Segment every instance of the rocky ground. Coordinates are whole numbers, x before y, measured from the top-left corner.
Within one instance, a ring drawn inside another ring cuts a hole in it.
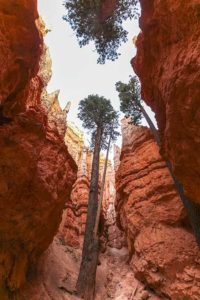
[[[104,299],[107,300],[111,299],[120,300],[141,300],[145,299],[154,300],[158,300],[160,299],[151,292],[142,284],[134,277],[133,271],[130,267],[128,260],[129,260],[128,251],[126,248],[120,250],[113,248],[108,248],[105,254],[101,254],[100,258],[101,264],[98,269],[97,276],[97,292],[96,299],[100,300]],[[102,279],[103,283],[99,288],[99,281]]]
[[[64,245],[58,238],[55,238],[53,243],[47,251],[41,261],[41,263],[37,270],[33,271],[30,275],[31,285],[27,286],[22,295],[18,296],[20,300],[75,300],[80,299],[73,295],[77,278],[81,256],[81,250]],[[107,300],[111,299],[120,300],[143,300],[147,299],[152,300],[157,300],[162,299],[156,296],[143,285],[134,278],[134,274],[128,263],[128,252],[126,248],[119,250],[112,248],[108,248],[106,252],[100,255],[100,265],[98,266],[96,288],[96,295],[95,300]]]

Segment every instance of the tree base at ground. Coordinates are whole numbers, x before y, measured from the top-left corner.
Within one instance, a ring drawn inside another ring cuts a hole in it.
[[[82,260],[81,267],[81,271],[79,275],[77,283],[76,290],[77,295],[85,300],[93,300],[95,296],[96,268],[97,268],[99,251],[99,239],[93,239],[91,243],[88,248],[88,255]]]

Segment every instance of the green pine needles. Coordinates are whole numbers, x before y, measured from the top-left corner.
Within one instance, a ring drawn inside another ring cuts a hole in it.
[[[131,122],[135,125],[140,125],[141,123],[142,116],[141,105],[141,91],[140,84],[138,79],[135,75],[134,77],[130,77],[130,79],[128,83],[117,82],[116,85],[116,89],[119,94],[120,104],[120,110],[124,113],[126,118],[130,117],[131,118]]]
[[[69,0],[65,0],[64,5],[66,9],[66,15],[62,18],[69,23],[76,34],[80,47],[86,45],[93,40],[97,52],[99,56],[97,62],[97,63],[104,64],[107,59],[113,61],[118,58],[120,54],[118,51],[119,46],[127,41],[127,36],[128,32],[124,29],[122,24],[124,20],[131,19],[138,16],[138,9],[137,4],[138,0]]]
[[[82,120],[84,128],[88,129],[91,134],[91,143],[92,149],[94,146],[95,137],[96,133],[98,127],[101,131],[101,149],[106,149],[110,135],[112,135],[112,141],[116,140],[119,134],[117,131],[117,127],[119,126],[118,121],[118,114],[113,108],[109,100],[103,97],[96,95],[89,95],[88,97],[80,101],[79,106],[79,111],[78,116],[80,120]]]

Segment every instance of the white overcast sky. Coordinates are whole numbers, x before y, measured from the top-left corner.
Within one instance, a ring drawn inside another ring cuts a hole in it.
[[[62,108],[69,101],[73,102],[67,119],[74,122],[79,127],[81,127],[81,122],[77,119],[78,104],[80,100],[85,98],[90,94],[98,94],[107,98],[110,99],[115,109],[119,110],[119,102],[117,93],[115,90],[115,83],[118,81],[128,82],[129,78],[129,75],[133,75],[133,70],[130,64],[130,60],[135,56],[136,50],[131,39],[139,33],[139,29],[137,21],[132,20],[127,22],[125,27],[129,33],[128,42],[120,48],[121,55],[119,59],[114,62],[107,61],[105,65],[100,65],[96,63],[97,59],[97,55],[92,44],[81,48],[79,46],[74,33],[71,29],[69,24],[64,21],[62,17],[65,13],[65,9],[63,5],[63,0],[38,0],[38,6],[39,12],[45,22],[48,29],[52,31],[45,36],[45,41],[49,48],[52,61],[52,68],[53,74],[48,86],[48,93],[60,89],[60,95],[59,99]]]

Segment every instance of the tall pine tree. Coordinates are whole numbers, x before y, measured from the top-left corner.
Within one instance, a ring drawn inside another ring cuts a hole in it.
[[[80,47],[84,46],[93,41],[99,57],[97,62],[103,64],[106,59],[113,60],[117,59],[120,54],[118,51],[119,46],[123,43],[127,41],[127,36],[128,32],[123,28],[123,21],[129,18],[130,19],[138,16],[137,4],[138,0],[76,0],[78,1],[70,0],[65,0],[64,5],[66,9],[66,15],[62,18],[69,23],[76,34]]]
[[[83,127],[89,130],[91,135],[91,142],[93,149],[93,156],[89,195],[87,216],[83,247],[82,256],[82,260],[76,288],[77,290],[77,294],[87,300],[93,300],[95,291],[95,282],[99,248],[99,239],[94,233],[96,219],[98,206],[98,194],[99,172],[99,162],[100,150],[107,147],[109,137],[112,135],[112,140],[116,139],[118,134],[116,130],[118,123],[118,113],[113,108],[109,100],[106,99],[97,95],[90,95],[79,103],[79,112],[78,116],[83,122]]]

